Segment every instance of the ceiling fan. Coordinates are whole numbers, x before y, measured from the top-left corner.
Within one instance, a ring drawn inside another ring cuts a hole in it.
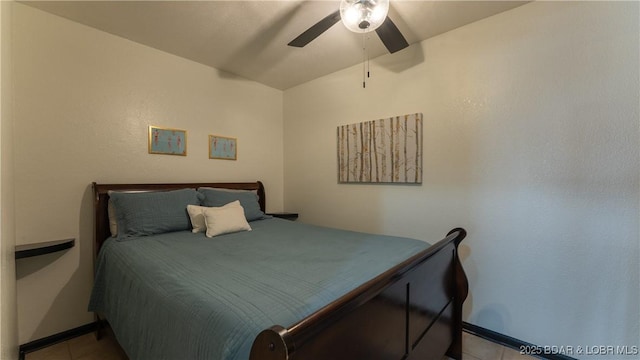
[[[389,7],[389,0],[341,0],[340,9],[327,16],[305,31],[289,43],[288,46],[299,47],[303,47],[319,36],[341,20],[348,29],[357,33],[366,33],[375,30],[381,40],[390,53],[394,53],[409,46],[408,43],[397,27],[387,15]]]

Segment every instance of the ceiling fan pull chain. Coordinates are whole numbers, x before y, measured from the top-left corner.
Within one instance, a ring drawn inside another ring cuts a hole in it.
[[[367,55],[366,50],[366,36],[363,32],[362,40],[363,58],[363,74],[362,72],[363,80],[363,88],[366,88],[366,79],[368,76],[368,72],[366,66]],[[366,72],[366,77],[365,75]]]
[[[369,53],[367,48],[366,54],[367,58],[367,78],[371,77],[370,76],[370,58]],[[367,34],[367,39],[368,41],[369,37]]]

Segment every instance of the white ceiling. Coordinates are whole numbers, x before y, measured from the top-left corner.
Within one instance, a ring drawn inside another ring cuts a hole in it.
[[[319,1],[282,0],[278,1],[21,1],[26,4],[89,26],[231,73],[283,90],[361,62],[363,57],[361,35],[350,32],[340,22],[303,48],[288,47],[287,43],[318,21],[339,8],[339,1],[329,0]],[[401,1],[391,0],[390,17],[411,44],[524,4],[528,1]],[[388,52],[375,33],[371,33],[367,46],[371,59]]]

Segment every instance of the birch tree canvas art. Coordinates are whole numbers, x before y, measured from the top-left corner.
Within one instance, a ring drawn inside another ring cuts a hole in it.
[[[409,183],[422,184],[422,112],[406,115],[341,126],[337,127],[338,179],[339,183]]]

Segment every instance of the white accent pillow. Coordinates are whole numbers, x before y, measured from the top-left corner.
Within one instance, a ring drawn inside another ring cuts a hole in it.
[[[204,215],[204,210],[208,209],[207,207],[194,205],[187,205],[187,210],[192,226],[192,233],[206,232],[206,225]]]
[[[207,228],[204,215],[205,210],[212,207],[199,206],[195,205],[187,205],[187,210],[192,226],[192,232],[194,233],[205,232]],[[239,201],[234,201],[221,207],[232,206],[241,206]]]
[[[243,231],[250,231],[252,230],[245,217],[244,210],[239,201],[235,201],[220,207],[211,207],[207,208],[203,211],[206,227],[206,237],[212,237],[228,233]]]

